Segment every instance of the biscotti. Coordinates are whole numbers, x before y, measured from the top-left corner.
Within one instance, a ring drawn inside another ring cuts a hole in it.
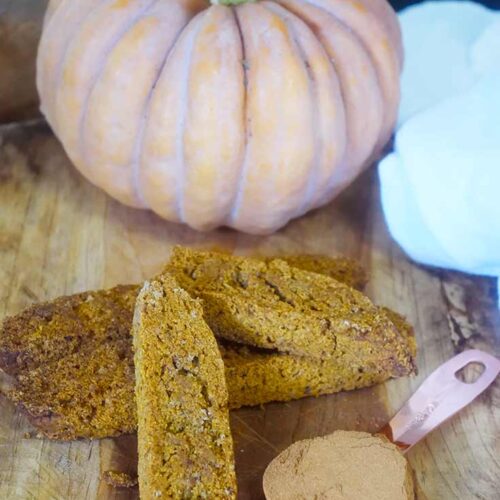
[[[412,369],[413,361],[405,340],[384,312],[361,293],[327,276],[298,269],[290,266],[282,260],[265,261],[210,252],[195,251],[187,248],[176,247],[166,268],[190,294],[203,300],[206,321],[217,336],[244,344],[267,349],[274,349],[286,353],[323,359],[330,357],[343,358],[343,362],[362,366],[383,365],[384,369],[396,375]]]
[[[272,401],[284,402],[310,396],[317,396],[366,387],[383,382],[392,377],[383,367],[374,365],[364,368],[358,365],[345,364],[334,359],[316,360],[312,358],[300,357],[262,350],[239,345],[221,342],[220,346],[226,369],[226,379],[232,409],[244,406],[253,406]]]
[[[6,372],[13,374],[26,368],[36,368],[41,361],[44,365],[53,360],[58,360],[64,355],[82,351],[87,344],[92,351],[96,342],[100,342],[104,338],[108,341],[123,339],[130,327],[130,319],[140,285],[121,285],[108,290],[91,291],[58,298],[52,301],[33,305],[17,315],[4,319],[0,337],[0,365]],[[296,267],[332,277],[354,288],[362,288],[366,283],[367,275],[363,268],[354,260],[342,257],[332,258],[325,256],[303,255],[279,256]],[[275,258],[266,258],[269,262]]]
[[[7,395],[22,407],[33,425],[44,435],[52,439],[70,440],[78,437],[99,438],[135,431],[137,418],[133,395],[134,371],[130,331],[134,306],[139,288],[135,286],[119,286],[112,289],[88,292],[58,298],[53,301],[35,305],[4,321],[0,333],[0,369],[15,379],[15,387]]]
[[[200,304],[189,296],[167,273],[145,283],[137,299],[132,329],[135,354],[134,358],[136,379],[135,388],[138,417],[138,472],[140,497],[145,500],[157,498],[183,499],[188,498],[236,498],[236,482],[223,362],[213,333],[203,319],[203,311]]]
[[[36,305],[5,321],[0,332],[0,368],[15,378],[16,388],[8,395],[22,407],[30,420],[43,435],[54,439],[99,438],[133,432],[137,422],[134,388],[134,369],[130,331],[135,300],[139,289],[134,286],[120,286],[112,289],[85,293],[60,298],[46,304]],[[393,375],[382,365],[363,366],[337,363],[333,360],[321,362],[238,345],[219,340],[225,366],[230,408],[261,404],[271,401],[283,401],[362,387],[387,380]],[[411,354],[416,355],[412,329],[401,317],[395,316]]]

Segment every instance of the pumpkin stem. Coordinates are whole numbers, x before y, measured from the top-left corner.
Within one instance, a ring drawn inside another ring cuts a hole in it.
[[[210,0],[211,5],[222,5],[226,6],[237,5],[245,3],[249,3],[257,1],[255,0]]]

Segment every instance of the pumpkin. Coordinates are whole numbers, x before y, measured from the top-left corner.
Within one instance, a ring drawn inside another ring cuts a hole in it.
[[[212,5],[203,0],[51,0],[46,14],[37,63],[37,83],[42,111],[74,164],[86,178],[128,206],[151,209],[166,220],[185,223],[200,231],[223,225],[258,234],[275,231],[290,220],[330,201],[362,171],[387,141],[394,125],[399,101],[399,76],[402,64],[401,38],[396,15],[385,0],[273,0],[267,1],[219,0],[233,5]]]

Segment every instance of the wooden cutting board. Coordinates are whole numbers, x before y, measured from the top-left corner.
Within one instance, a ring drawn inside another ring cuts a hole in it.
[[[291,252],[314,252],[332,255],[341,253],[360,259],[372,275],[367,292],[375,302],[387,305],[406,315],[415,326],[419,349],[419,376],[392,381],[375,388],[283,404],[274,404],[232,412],[232,417],[240,499],[262,499],[261,478],[267,463],[289,444],[299,439],[326,434],[338,428],[377,431],[435,367],[458,351],[473,347],[499,353],[500,319],[495,307],[495,285],[492,280],[426,269],[409,262],[388,235],[380,209],[376,174],[370,171],[335,202],[296,221],[270,237],[255,237],[224,230],[204,234],[163,221],[151,213],[125,208],[85,181],[71,166],[59,144],[43,122],[0,128],[0,318],[19,311],[30,303],[80,291],[142,281],[160,269],[173,245],[220,246],[241,254]],[[137,489],[111,489],[100,480],[101,473],[109,469],[136,472],[136,442],[134,436],[90,442],[59,443],[29,438],[30,426],[10,402],[0,396],[0,499],[137,499]],[[415,471],[418,495],[422,499],[498,499],[499,463],[499,382],[469,407],[409,452],[409,459]]]

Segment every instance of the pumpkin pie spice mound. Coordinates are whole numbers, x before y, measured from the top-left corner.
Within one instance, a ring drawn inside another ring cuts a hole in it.
[[[135,353],[136,395],[138,418],[138,467],[140,498],[236,498],[236,482],[231,431],[229,425],[228,399],[224,373],[224,365],[213,333],[203,319],[203,311],[200,304],[181,289],[171,276],[164,274],[145,284],[137,299],[132,329]]]
[[[264,491],[267,500],[307,500],[313,498],[332,500],[413,500],[415,497],[412,474],[409,464],[397,447],[383,436],[372,435],[364,432],[344,431],[336,431],[332,435],[296,442],[273,460],[266,470],[263,480]]]

